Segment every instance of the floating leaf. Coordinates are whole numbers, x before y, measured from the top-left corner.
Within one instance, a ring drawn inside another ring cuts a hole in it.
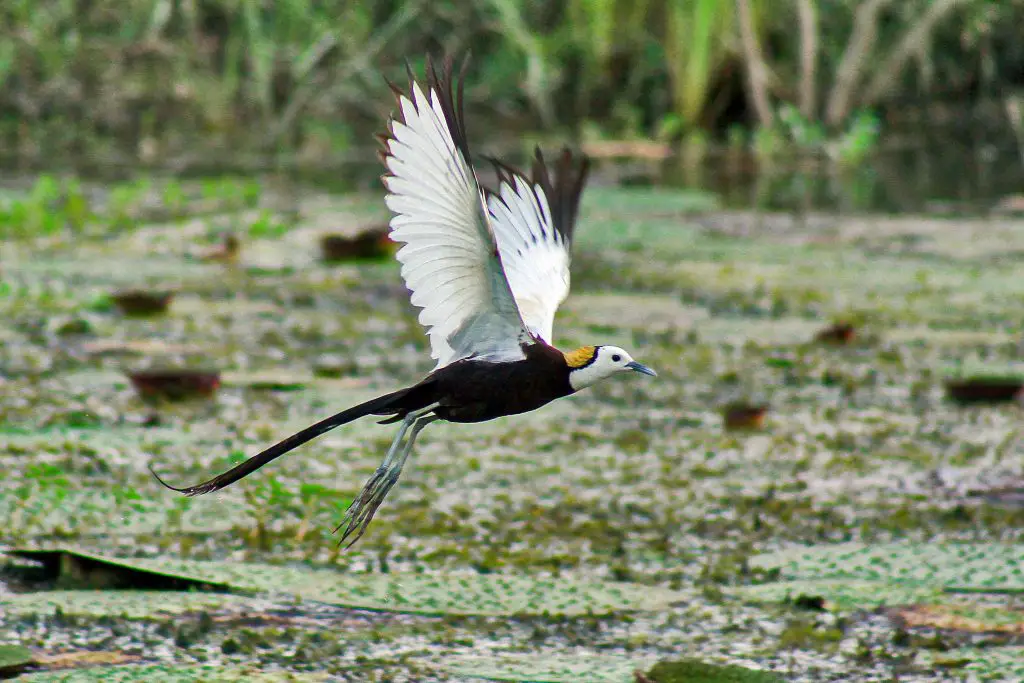
[[[165,533],[169,530],[169,513],[174,513],[173,528],[176,533],[207,533],[230,530],[247,519],[247,511],[227,500],[212,499],[199,504],[192,500],[167,496],[145,496],[131,489],[107,491],[69,489],[59,483],[24,483],[12,492],[8,487],[0,497],[0,518],[6,521],[6,528],[0,530],[0,538],[9,533],[24,535],[48,536],[61,531],[72,531],[86,536],[109,535],[134,535]]]
[[[724,407],[723,414],[723,422],[725,429],[733,431],[758,430],[763,429],[765,417],[770,407],[766,404],[759,404],[755,405],[743,402],[735,402]]]
[[[325,674],[271,672],[239,667],[229,667],[213,664],[199,666],[153,665],[127,665],[41,672],[24,675],[17,680],[29,683],[193,683],[197,681],[216,681],[220,683],[248,682],[259,683],[280,683],[330,680]]]
[[[18,645],[0,645],[0,677],[6,678],[16,675],[31,665],[35,663],[35,658],[31,650],[25,647]]]
[[[997,606],[949,604],[916,604],[893,608],[887,613],[890,617],[898,620],[906,627],[925,627],[972,633],[1003,632],[1001,633],[1024,634],[1024,609],[1013,609]]]
[[[645,667],[642,659],[611,655],[603,655],[587,652],[571,655],[560,653],[541,652],[527,654],[479,655],[446,655],[443,660],[443,668],[453,674],[498,681],[521,681],[533,683],[576,683],[580,681],[591,683],[633,683],[635,671]]]
[[[167,558],[113,558],[75,550],[10,550],[9,554],[42,559],[63,553],[94,562],[106,563],[120,569],[182,579],[200,584],[218,584],[238,590],[255,592],[274,591],[290,593],[303,598],[348,607],[385,611],[428,614],[494,615],[534,614],[566,615],[605,614],[620,611],[655,610],[686,599],[687,594],[663,588],[618,582],[580,581],[494,574],[438,575],[412,574],[349,574],[330,570],[240,563],[178,560]]]
[[[771,672],[734,665],[710,663],[695,659],[683,659],[685,660],[659,662],[646,673],[647,678],[657,683],[783,683],[783,679]]]
[[[79,650],[81,651],[61,652],[56,654],[40,656],[37,660],[40,667],[50,670],[55,669],[66,669],[89,666],[107,666],[131,663],[141,661],[141,656],[120,651],[97,651]]]
[[[1017,681],[1024,680],[1024,647],[1010,647],[960,648],[942,652],[922,651],[919,656],[924,660],[921,664],[938,669],[955,669],[959,674],[972,673],[981,680],[992,681]]]
[[[132,619],[155,619],[192,612],[225,610],[261,612],[261,602],[248,597],[221,593],[169,591],[108,590],[70,590],[23,593],[0,596],[0,610],[12,615],[52,615],[58,612],[69,615],[96,617],[108,616]]]
[[[1024,545],[1009,543],[971,543],[935,542],[931,543],[898,543],[875,545],[852,543],[799,548],[756,556],[751,559],[751,566],[766,569],[778,569],[784,579],[809,579],[848,578],[886,583],[900,582],[958,591],[1024,593]]]
[[[906,584],[843,580],[797,580],[738,587],[730,590],[733,594],[745,600],[758,603],[807,604],[821,601],[824,609],[861,609],[868,610],[887,605],[902,605],[941,600],[942,591],[932,587],[910,586]]]

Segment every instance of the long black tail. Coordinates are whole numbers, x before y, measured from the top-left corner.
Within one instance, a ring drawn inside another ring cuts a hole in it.
[[[422,387],[422,384],[385,395],[347,409],[312,425],[290,436],[219,475],[209,480],[193,486],[178,488],[168,484],[149,466],[150,472],[166,488],[191,496],[203,494],[221,489],[247,476],[282,455],[311,440],[337,427],[368,415],[394,415],[400,419],[410,411],[424,407],[429,404],[419,405],[423,399],[415,389]]]

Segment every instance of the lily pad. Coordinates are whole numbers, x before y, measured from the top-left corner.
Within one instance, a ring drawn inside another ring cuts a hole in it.
[[[111,616],[132,619],[157,619],[193,612],[226,610],[257,612],[263,610],[258,601],[244,596],[220,593],[168,591],[108,590],[69,590],[65,591],[46,591],[5,595],[0,597],[0,610],[12,615],[40,615],[49,616],[59,612],[68,615],[95,617]]]
[[[51,556],[58,552],[69,553],[88,561],[107,563],[118,568],[182,579],[200,584],[218,584],[237,590],[255,592],[285,592],[307,599],[348,607],[384,611],[426,614],[479,615],[576,615],[655,610],[686,599],[687,594],[663,588],[618,582],[580,581],[494,574],[438,575],[412,574],[347,574],[328,569],[313,569],[242,563],[139,558],[114,558],[68,549],[58,551],[11,550],[9,554],[30,557]]]
[[[862,609],[867,610],[882,606],[916,604],[923,602],[939,602],[943,596],[941,590],[931,587],[867,581],[854,581],[843,579],[795,580],[732,588],[732,594],[750,602],[774,604],[794,603],[798,604],[817,603],[826,609]]]
[[[955,663],[955,669],[961,673],[970,673],[978,678],[970,680],[1002,681],[1024,680],[1024,647],[989,647],[985,648],[960,648],[942,652],[922,651],[923,665],[936,668],[949,669]]]
[[[539,652],[527,654],[477,655],[453,655],[444,657],[443,668],[452,674],[496,681],[520,681],[534,683],[576,683],[580,681],[591,683],[633,683],[635,671],[644,668],[644,662],[635,658],[613,655],[600,655],[593,653],[567,654]]]
[[[995,592],[1024,593],[1024,545],[1009,543],[937,543],[899,543],[872,545],[855,543],[799,548],[756,556],[751,559],[751,566],[769,570],[778,568],[783,579],[812,579],[845,578],[890,583],[897,582],[963,592]]]
[[[927,627],[967,633],[989,633],[993,632],[1017,634],[1024,634],[1024,609],[1011,609],[999,606],[956,604],[916,604],[897,607],[889,610],[890,618],[898,619],[905,627]]]
[[[659,662],[646,673],[647,678],[655,683],[783,683],[783,678],[771,672],[734,665],[710,663],[695,659],[683,659],[685,660]]]
[[[31,650],[25,647],[18,645],[0,645],[0,677],[6,678],[17,674],[34,663],[35,658]]]
[[[77,650],[41,655],[37,659],[37,665],[41,668],[48,670],[63,669],[73,669],[97,666],[110,666],[137,663],[142,660],[141,655],[115,650]]]
[[[33,683],[192,683],[198,681],[215,681],[226,683],[240,682],[273,683],[316,681],[329,680],[324,674],[261,671],[243,667],[225,667],[220,665],[184,666],[152,664],[148,665],[127,665],[56,671],[40,672],[24,675],[18,680]]]
[[[175,533],[206,533],[231,530],[246,519],[246,511],[224,500],[214,499],[200,503],[191,499],[163,497],[145,497],[132,490],[123,491],[118,495],[108,491],[34,487],[24,484],[20,496],[0,494],[0,518],[6,521],[5,527],[0,533],[0,539],[8,533],[45,536],[63,532],[74,532],[85,536],[154,534],[168,531],[169,514],[173,512]]]

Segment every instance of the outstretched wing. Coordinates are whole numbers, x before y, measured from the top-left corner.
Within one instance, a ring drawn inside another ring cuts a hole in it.
[[[393,213],[390,237],[403,245],[397,253],[403,278],[412,293],[411,302],[422,310],[418,319],[428,330],[432,357],[442,366],[469,356],[500,362],[525,358],[520,343],[533,341],[522,320],[502,266],[501,257],[485,211],[485,200],[470,160],[463,119],[461,83],[454,83],[452,61],[447,59],[440,74],[428,59],[426,92],[411,75],[408,93],[392,86],[400,105],[400,118],[391,117],[382,158],[389,172],[382,178],[387,190],[386,204]]]
[[[488,208],[506,276],[518,306],[522,319],[530,332],[550,344],[555,313],[568,294],[570,286],[571,245],[580,199],[589,169],[589,160],[585,157],[574,158],[569,149],[565,147],[557,160],[553,182],[541,150],[536,151],[530,178],[506,165],[495,162],[499,176],[499,189],[487,196]]]

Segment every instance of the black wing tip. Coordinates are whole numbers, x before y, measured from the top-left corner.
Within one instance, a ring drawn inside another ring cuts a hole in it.
[[[470,52],[466,51],[460,67],[456,70],[454,54],[448,53],[439,58],[428,52],[425,59],[425,78],[426,94],[434,93],[441,108],[454,143],[468,161],[470,157],[464,117],[464,95],[463,87],[470,60]],[[410,62],[405,60],[408,84],[405,88],[401,88],[385,77],[385,81],[395,96],[400,111],[391,115],[388,122],[389,133],[387,140],[393,140],[392,124],[397,120],[404,122],[401,105],[403,99],[414,100],[414,93],[419,82]]]
[[[591,160],[585,153],[573,151],[568,145],[564,145],[553,163],[549,164],[539,146],[535,147],[532,171],[532,182],[540,186],[548,199],[556,229],[567,242],[571,242],[573,235],[581,197],[591,168]],[[555,171],[553,181],[551,174],[551,167]]]
[[[491,164],[497,176],[500,192],[500,184],[505,183],[514,186],[515,177],[521,177],[529,182],[530,178],[519,169],[514,166],[495,157],[487,156],[483,158]]]
[[[581,151],[576,151],[564,144],[553,163],[548,161],[540,146],[536,145],[533,151],[532,165],[528,174],[508,163],[492,157],[485,157],[494,166],[498,179],[498,191],[489,193],[500,196],[501,185],[515,186],[516,178],[522,178],[534,193],[537,186],[549,202],[555,229],[566,243],[572,242],[579,205],[591,166],[591,159]]]

